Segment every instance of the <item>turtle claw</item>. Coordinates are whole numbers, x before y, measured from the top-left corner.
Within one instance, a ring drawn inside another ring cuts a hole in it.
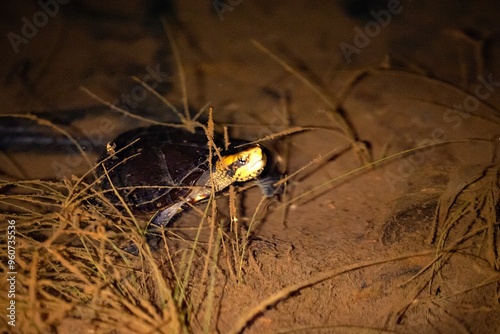
[[[152,251],[158,251],[160,246],[161,239],[163,239],[159,236],[151,233],[147,233],[149,234],[146,234],[146,241],[148,245]]]
[[[159,245],[161,241],[161,237],[157,235],[151,233],[147,233],[149,234],[146,234],[146,242],[152,251],[156,251],[159,249]],[[138,245],[134,243],[130,243],[130,244],[122,248],[122,250],[132,255],[137,256],[139,255],[139,249]]]
[[[139,252],[138,246],[134,243],[130,243],[130,244],[122,248],[123,251],[132,255],[137,256],[138,256]]]
[[[275,186],[275,183],[279,181],[281,179],[281,175],[276,173],[273,173],[257,179],[257,183],[263,194],[267,197],[278,197],[278,198],[282,195],[284,190],[282,185]]]

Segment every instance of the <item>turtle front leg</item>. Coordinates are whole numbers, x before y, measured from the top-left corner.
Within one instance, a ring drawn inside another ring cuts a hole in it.
[[[151,220],[151,225],[159,227],[166,227],[176,215],[183,211],[184,202],[179,202],[169,206],[166,208],[159,211],[155,214]]]
[[[149,225],[146,231],[146,240],[151,249],[155,251],[159,249],[159,244],[162,238],[160,233],[159,228],[165,227],[169,225],[177,215],[183,211],[184,202],[178,202],[164,209],[159,211],[155,214],[151,220]]]

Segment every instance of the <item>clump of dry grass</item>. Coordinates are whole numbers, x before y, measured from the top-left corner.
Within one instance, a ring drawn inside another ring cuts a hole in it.
[[[35,333],[48,332],[70,318],[87,320],[98,332],[146,333],[152,330],[161,333],[180,332],[183,326],[178,305],[174,299],[172,282],[167,281],[147,248],[141,250],[141,257],[137,260],[117,248],[123,241],[140,240],[140,236],[131,218],[110,207],[101,206],[105,197],[81,179],[74,179],[55,182],[37,180],[8,182],[0,180],[0,203],[3,211],[2,220],[16,220],[16,289],[17,329],[23,333]],[[5,282],[2,282],[2,305],[6,303]],[[2,272],[7,273],[6,261],[2,258]],[[2,253],[7,254],[7,245],[1,243]],[[88,200],[98,201],[99,205],[91,205]]]
[[[460,245],[463,241],[464,236],[472,237],[476,236],[480,238],[479,246],[472,251],[474,255],[487,261],[493,270],[500,270],[499,240],[500,236],[499,216],[500,208],[500,165],[496,164],[488,167],[477,174],[473,174],[467,182],[449,185],[448,189],[439,200],[435,218],[435,227],[429,241],[433,242],[437,239],[437,252],[442,252],[445,247],[451,243]],[[437,234],[440,227],[441,232]],[[440,266],[441,262],[436,264]]]

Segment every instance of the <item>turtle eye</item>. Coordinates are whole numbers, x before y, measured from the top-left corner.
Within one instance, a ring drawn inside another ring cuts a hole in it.
[[[249,158],[248,154],[243,156],[239,156],[237,161],[239,165],[244,165],[248,162]]]

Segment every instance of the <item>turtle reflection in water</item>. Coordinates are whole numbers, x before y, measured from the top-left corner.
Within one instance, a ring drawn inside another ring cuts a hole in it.
[[[253,144],[240,140],[231,140],[235,148],[221,152],[221,159],[215,153],[212,163],[208,162],[209,152],[206,135],[202,132],[190,133],[185,130],[160,126],[152,126],[130,130],[120,135],[111,143],[113,150],[104,154],[100,160],[101,187],[105,190],[110,200],[115,204],[120,205],[120,201],[114,194],[109,180],[134,213],[154,213],[151,223],[154,228],[168,225],[174,217],[187,208],[191,204],[197,203],[209,197],[213,188],[218,193],[234,183],[256,180],[266,196],[271,197],[278,194],[281,189],[273,186],[279,179],[279,175],[274,169],[274,160],[269,150],[258,144]],[[151,234],[147,234],[149,244],[155,247],[156,239]],[[219,135],[213,140],[218,147],[223,147],[223,142]],[[126,250],[137,254],[135,247]],[[109,176],[104,175],[104,168]]]

